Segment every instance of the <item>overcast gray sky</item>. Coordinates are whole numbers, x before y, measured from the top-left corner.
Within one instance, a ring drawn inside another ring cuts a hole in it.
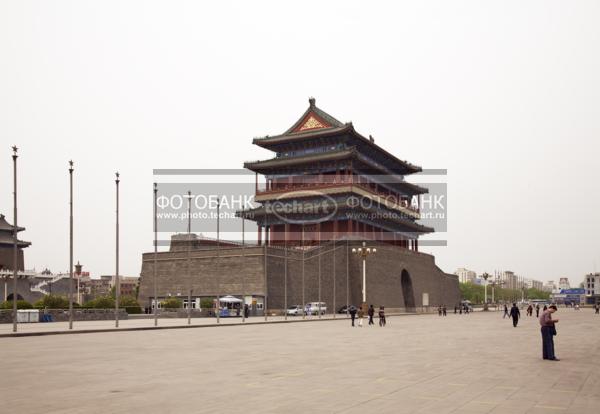
[[[152,168],[241,167],[245,160],[268,158],[271,154],[250,144],[254,136],[282,133],[306,110],[308,96],[316,96],[318,106],[343,121],[351,121],[363,135],[371,134],[390,152],[425,168],[448,168],[449,212],[447,246],[425,249],[435,254],[438,265],[449,272],[463,266],[482,272],[508,268],[527,277],[548,280],[566,276],[578,283],[586,272],[600,269],[599,171],[600,97],[600,2],[594,1],[345,1],[262,2],[134,1],[3,1],[0,5],[0,170],[0,210],[12,221],[12,189],[11,144],[19,146],[20,196],[19,224],[28,227],[21,237],[34,243],[26,252],[26,267],[59,271],[68,269],[68,159],[76,160],[75,257],[95,276],[114,273],[114,171],[121,171],[121,274],[139,275],[142,251],[152,251]]]

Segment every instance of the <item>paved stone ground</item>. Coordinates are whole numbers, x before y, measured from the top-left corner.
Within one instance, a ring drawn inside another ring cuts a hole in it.
[[[576,311],[560,309],[556,316],[561,318],[556,339],[558,362],[542,361],[541,340],[536,319],[526,317],[516,329],[498,313],[477,313],[469,315],[390,317],[388,327],[350,328],[347,320],[305,323],[235,326],[220,328],[188,329],[11,338],[1,338],[0,386],[2,411],[24,413],[197,413],[212,412],[311,413],[575,413],[596,413],[600,404],[600,317],[587,310]]]

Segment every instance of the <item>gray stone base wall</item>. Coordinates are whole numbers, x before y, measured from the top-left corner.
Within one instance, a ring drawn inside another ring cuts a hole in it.
[[[84,309],[74,309],[73,318],[74,321],[112,320],[114,320],[115,314],[114,310],[110,309],[105,310],[99,309],[88,310]],[[46,311],[46,313],[52,316],[52,322],[63,322],[69,320],[69,310],[57,310],[51,309]],[[13,323],[13,317],[12,310],[0,310],[0,323]],[[123,309],[119,309],[119,319],[124,320],[128,319],[128,313]],[[44,310],[40,308],[39,313],[39,320],[41,321]]]
[[[179,295],[183,299],[191,287],[193,296],[205,297],[218,295],[251,296],[264,296],[265,276],[265,264],[268,290],[267,303],[268,313],[279,313],[284,307],[318,301],[326,303],[328,313],[335,311],[347,303],[357,305],[362,302],[362,259],[352,252],[352,248],[360,246],[360,242],[342,240],[305,251],[275,247],[254,246],[246,248],[234,247],[215,249],[194,250],[189,253],[180,251],[158,253],[157,258],[156,291],[159,298]],[[377,307],[384,306],[391,311],[425,311],[423,300],[425,293],[428,298],[430,308],[445,304],[450,309],[460,302],[460,294],[457,276],[445,273],[435,265],[434,256],[376,242],[368,242],[369,246],[377,248],[377,253],[367,256],[366,267],[367,302]],[[154,253],[144,253],[143,257],[139,298],[142,306],[148,306],[154,290]]]
[[[26,301],[32,304],[41,299],[44,295],[38,292],[32,292],[31,287],[36,285],[39,281],[37,279],[23,278],[17,278],[17,294],[21,297]],[[4,279],[0,279],[0,302],[4,301],[5,296],[7,296],[13,293],[13,278],[9,278],[5,281]]]

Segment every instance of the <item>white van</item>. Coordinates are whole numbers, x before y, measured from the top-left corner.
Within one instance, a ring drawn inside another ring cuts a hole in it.
[[[323,302],[311,302],[306,304],[305,309],[305,314],[308,315],[318,315],[320,310],[321,315],[325,314],[327,309],[326,304]]]

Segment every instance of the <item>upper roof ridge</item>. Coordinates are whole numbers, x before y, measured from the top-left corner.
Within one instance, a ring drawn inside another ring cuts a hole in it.
[[[332,128],[337,128],[345,126],[345,124],[341,122],[326,112],[316,106],[316,99],[313,97],[309,97],[309,106],[299,119],[286,131],[281,135],[285,135],[302,132],[308,130]]]

